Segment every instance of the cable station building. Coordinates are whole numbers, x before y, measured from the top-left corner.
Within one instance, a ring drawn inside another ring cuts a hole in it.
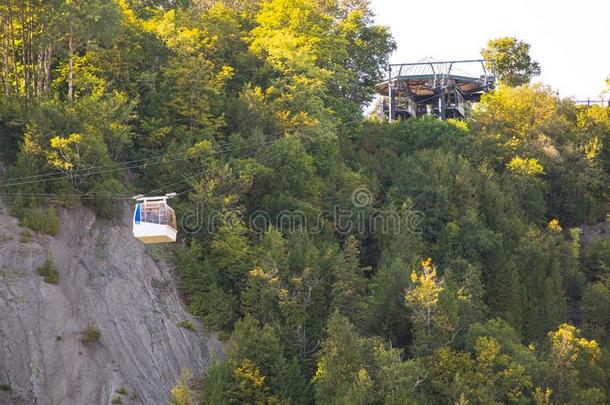
[[[495,62],[481,59],[471,60],[445,61],[437,61],[428,59],[414,63],[390,64],[388,71],[387,80],[377,85],[377,91],[382,97],[382,110],[384,115],[391,122],[397,119],[405,119],[427,115],[432,115],[442,119],[451,118],[464,118],[466,105],[480,100],[481,94],[494,88],[496,81]]]

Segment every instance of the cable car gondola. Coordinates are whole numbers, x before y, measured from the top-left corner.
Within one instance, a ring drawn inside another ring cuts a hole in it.
[[[167,199],[172,198],[177,194],[171,193],[164,196],[152,197],[145,197],[141,195],[133,197],[136,201],[133,218],[133,234],[135,238],[146,244],[176,242],[177,230],[176,219],[174,211],[167,203]]]

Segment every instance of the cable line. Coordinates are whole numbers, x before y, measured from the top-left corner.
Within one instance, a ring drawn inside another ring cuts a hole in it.
[[[65,195],[46,193],[21,193],[16,192],[12,193],[0,193],[3,196],[20,196],[34,198],[41,198],[43,199],[56,197],[65,198],[70,198],[70,195]],[[196,173],[174,182],[162,186],[145,194],[146,195],[169,188],[194,178],[202,176],[212,171],[214,168],[209,168],[202,172]],[[84,194],[76,195],[79,199],[90,200],[132,200],[133,196],[95,196]],[[288,152],[289,151],[283,151],[260,160],[259,163],[266,163]],[[190,191],[194,190],[194,186],[175,194],[178,196],[182,195]],[[253,156],[258,152],[255,151],[237,158],[242,159]],[[220,177],[221,181],[235,174],[232,172]],[[260,145],[267,143],[268,142],[264,142]]]
[[[113,168],[119,165],[129,165],[133,163],[136,163],[163,158],[170,156],[175,156],[184,155],[184,152],[175,152],[177,153],[166,154],[160,154],[152,157],[144,158],[128,161],[119,162],[115,162],[111,164],[99,166],[96,168],[100,169],[109,168]],[[5,183],[23,179],[23,180],[36,178],[40,178],[57,175],[65,175],[65,172],[61,171],[54,171],[54,172],[28,176],[15,177],[4,180],[0,185],[1,187]],[[235,141],[219,146],[223,147],[235,144],[238,144],[242,141]],[[135,167],[141,167],[139,166],[132,166]],[[122,169],[123,167],[119,168]]]
[[[71,176],[74,177],[88,177],[92,175],[142,167],[148,164],[144,164],[124,167],[133,163],[137,163],[166,158],[170,156],[182,156],[185,152],[168,153],[161,154],[151,157],[119,162],[115,162],[111,164],[98,166],[97,169],[110,169],[96,172],[88,172]],[[35,182],[20,182],[17,180],[30,180],[55,176],[59,177],[57,179],[53,178],[45,181],[52,181],[63,178],[67,174],[63,171],[53,171],[55,172],[26,176],[21,176],[4,179],[0,183],[0,187],[6,187],[25,184],[31,184]],[[202,151],[194,155],[183,157],[179,159],[172,160],[177,161],[196,158],[202,156],[207,156]],[[245,140],[241,140],[218,145],[221,149],[242,143]],[[363,120],[361,118],[343,123],[337,126],[337,129],[352,123]],[[261,145],[275,142],[278,138],[272,138],[260,143]],[[273,137],[285,134],[288,131],[281,131],[267,136]],[[218,154],[230,150],[230,148],[218,151],[214,151],[208,155]],[[164,161],[151,163],[153,165],[164,163]],[[238,150],[247,147],[247,144],[237,149]]]
[[[44,175],[38,175],[42,178],[20,182],[8,182],[9,180],[5,181],[5,183],[0,183],[0,187],[7,187],[54,181],[64,179],[66,174],[65,172],[55,172]],[[147,166],[159,165],[160,164],[167,163],[167,161],[164,160],[160,161],[138,165],[117,167],[114,164],[114,168],[83,173],[73,175],[72,177],[89,177],[94,175],[132,169]],[[182,161],[201,157],[214,155],[232,151],[231,148],[227,148],[206,153],[201,152],[190,156],[185,156],[178,159],[172,159],[169,161],[173,162]],[[248,148],[251,145],[243,145],[232,150],[235,151]],[[271,139],[261,143],[261,145],[274,142],[278,139]],[[154,159],[165,157],[160,155]],[[223,145],[223,147],[231,145],[230,143],[226,145]],[[49,178],[50,176],[58,176],[56,177]],[[180,155],[184,155],[183,151]],[[177,155],[179,154],[169,154],[171,155]]]
[[[111,165],[100,166],[97,168],[112,167],[110,169],[72,175],[72,177],[88,177],[93,175],[137,168],[141,167],[166,163],[167,160],[131,166],[127,166],[115,167],[118,165],[125,165],[131,163],[136,163],[153,160],[170,156],[184,155],[185,151],[169,154],[161,154],[154,157],[140,159],[122,162],[117,162]],[[61,171],[56,172],[36,175],[32,176],[25,176],[6,179],[4,183],[0,183],[0,188],[17,186],[59,180],[65,178],[66,173]],[[181,161],[206,156],[210,156],[232,151],[230,146],[242,143],[242,140],[220,145],[220,150],[213,151],[209,153],[197,153],[191,156],[187,156],[177,159],[171,159],[172,162]],[[68,197],[70,196],[50,193],[21,193],[17,192],[9,193],[0,193],[2,196],[15,196],[20,195],[26,197],[37,198]],[[209,169],[203,172],[188,176],[176,182],[163,186],[148,193],[146,195],[156,191],[160,191],[167,188],[181,183],[196,176],[201,176],[207,173],[213,169]],[[93,196],[85,194],[81,194],[77,196],[81,199],[104,199],[115,200],[132,199],[132,196],[116,197]],[[287,131],[282,131],[268,136],[273,138],[258,143],[256,146],[262,146],[267,144],[276,142],[279,138],[274,137],[287,133]],[[361,118],[337,125],[337,129],[362,120]],[[250,147],[252,145],[246,144],[232,150],[237,151]],[[264,162],[284,154],[280,153],[262,160]],[[32,180],[21,182],[12,182],[18,179],[32,179]],[[193,189],[192,187],[177,194],[181,195]],[[241,159],[249,157],[247,154],[238,158]],[[257,152],[252,152],[250,156],[254,155]],[[221,177],[224,179],[229,175]],[[51,178],[49,176],[59,176]],[[38,177],[39,179],[33,180]]]

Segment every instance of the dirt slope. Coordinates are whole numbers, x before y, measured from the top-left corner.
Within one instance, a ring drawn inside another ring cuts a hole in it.
[[[61,212],[61,231],[54,237],[33,233],[28,243],[21,240],[22,230],[15,218],[8,216],[5,207],[0,205],[0,404],[109,404],[121,386],[128,392],[121,396],[122,404],[166,404],[171,389],[183,368],[188,367],[195,373],[202,373],[210,361],[210,351],[220,346],[215,337],[202,332],[200,327],[182,306],[175,289],[170,269],[160,258],[163,248],[148,248],[132,238],[128,209],[120,223],[99,222],[89,209],[81,207]],[[50,251],[60,275],[58,285],[46,284],[36,270]],[[88,323],[96,325],[102,333],[99,342],[87,346],[82,343],[82,332]],[[180,320],[190,320],[195,326],[195,331],[177,327]]]

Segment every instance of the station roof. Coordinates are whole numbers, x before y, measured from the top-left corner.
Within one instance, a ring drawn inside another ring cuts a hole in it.
[[[434,94],[431,84],[437,81],[448,81],[455,84],[463,94],[479,93],[485,90],[489,80],[495,80],[495,75],[487,70],[483,60],[447,61],[439,61],[428,58],[419,62],[391,65],[391,77],[396,89],[397,93],[404,92],[408,89],[414,96],[430,96]],[[379,94],[388,96],[389,81],[380,82],[376,87]]]

